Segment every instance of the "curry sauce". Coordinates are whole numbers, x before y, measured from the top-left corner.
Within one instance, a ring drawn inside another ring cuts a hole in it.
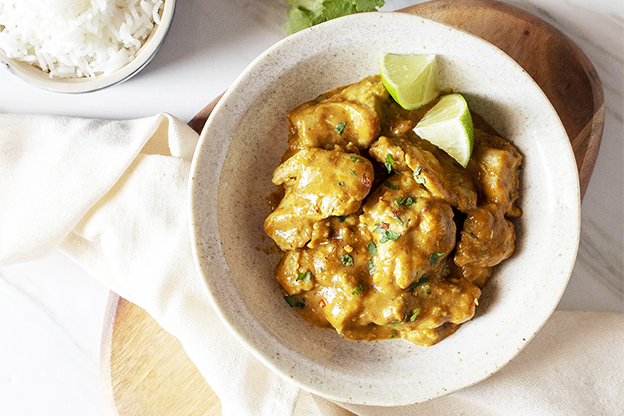
[[[289,114],[288,149],[273,176],[273,183],[284,188],[284,196],[265,221],[264,229],[282,251],[283,256],[276,269],[276,278],[284,292],[286,301],[305,319],[316,326],[332,328],[346,338],[358,340],[401,338],[419,345],[431,346],[454,332],[460,325],[473,317],[483,287],[492,273],[492,267],[511,256],[515,250],[515,228],[509,220],[522,215],[515,203],[519,195],[519,173],[522,157],[508,141],[483,130],[475,129],[474,150],[466,170],[437,147],[417,136],[412,129],[434,103],[422,109],[409,111],[402,108],[391,99],[378,76],[372,76],[351,85],[337,88],[295,108]]]

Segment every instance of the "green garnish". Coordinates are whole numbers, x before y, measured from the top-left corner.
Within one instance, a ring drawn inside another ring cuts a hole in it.
[[[344,186],[344,183],[345,182],[341,181],[338,183],[340,186]]]
[[[367,246],[369,254],[372,256],[376,255],[377,254],[377,250],[375,245],[373,241],[369,241],[366,246]]]
[[[348,254],[344,254],[342,255],[341,256],[341,262],[346,266],[353,266],[353,258]]]
[[[286,31],[288,35],[292,34],[309,27],[335,18],[351,14],[363,12],[371,12],[384,5],[384,0],[308,0],[285,0],[290,7],[288,11],[288,20],[285,25]]]
[[[299,273],[296,279],[296,281],[310,281],[311,279],[312,273],[309,271],[305,272],[303,272]]]
[[[352,293],[354,295],[359,295],[360,293],[361,292],[365,291],[365,286],[362,284],[358,284],[355,289]]]
[[[345,127],[346,126],[346,122],[341,122],[336,125],[335,129],[334,129],[337,134],[342,135]]]
[[[366,263],[366,265],[369,270],[369,274],[372,275],[374,274],[375,270],[374,266],[371,260]]]
[[[290,307],[298,307],[301,309],[305,308],[307,306],[307,302],[305,298],[303,298],[297,299],[294,295],[292,296],[285,296],[284,298]]]
[[[390,327],[393,328],[399,325],[400,324],[402,323],[400,321],[395,323]]]
[[[397,241],[401,234],[388,230],[384,230],[381,237],[380,242],[380,243],[384,243],[390,240],[395,241]]]
[[[413,173],[413,177],[416,183],[420,184],[424,184],[424,178],[420,176],[420,174],[422,170],[420,166],[418,166],[414,169]]]
[[[429,260],[431,265],[435,265],[440,257],[444,256],[444,253],[432,253],[430,256]]]
[[[365,161],[361,158],[353,156],[352,158],[351,156],[351,160],[354,162],[363,162]]]
[[[410,291],[414,290],[417,287],[421,285],[429,282],[429,278],[425,276],[423,276],[416,282],[411,283],[407,290]]]
[[[419,309],[416,309],[410,318],[410,322],[414,322],[419,313]]]
[[[393,330],[392,334],[391,335],[391,339],[395,338],[397,334],[396,330]]]
[[[413,200],[410,196],[403,198],[399,197],[395,199],[395,203],[396,202],[398,206],[405,205],[403,206],[408,206],[412,205],[414,201]]]
[[[385,166],[389,174],[390,173],[392,172],[392,165],[394,162],[394,160],[390,154],[387,154],[386,157]]]
[[[400,224],[401,224],[402,226],[403,222],[398,216],[394,215],[392,217]]]
[[[400,187],[395,184],[391,182],[387,181],[383,185],[392,190],[398,190],[399,188]]]
[[[338,216],[338,219],[339,223],[343,223],[346,219],[348,216],[348,215],[346,216]]]
[[[354,171],[350,171],[350,174],[354,176],[356,176],[356,173]]]

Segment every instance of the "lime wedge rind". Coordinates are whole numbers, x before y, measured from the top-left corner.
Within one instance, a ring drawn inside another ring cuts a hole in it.
[[[449,94],[442,97],[434,107],[430,109],[414,128],[414,132],[423,139],[428,141],[442,149],[465,168],[467,166],[474,147],[474,131],[473,124],[466,100],[459,94]]]

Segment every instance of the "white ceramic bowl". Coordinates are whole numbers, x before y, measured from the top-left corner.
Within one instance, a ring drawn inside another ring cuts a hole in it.
[[[520,66],[493,45],[452,27],[412,15],[396,13],[372,13],[345,17],[311,28],[287,38],[266,51],[245,70],[217,105],[202,133],[193,164],[190,188],[195,254],[212,304],[228,328],[254,355],[275,372],[311,392],[339,401],[377,405],[405,405],[424,401],[479,382],[503,367],[526,345],[552,313],[564,291],[575,261],[580,231],[579,184],[573,152],[561,122],[545,95]],[[287,146],[287,112],[295,106],[333,88],[378,72],[378,53],[438,53],[443,87],[451,87],[464,94],[471,108],[486,118],[502,135],[512,141],[524,155],[520,205],[524,214],[517,222],[517,254],[496,269],[483,294],[475,318],[439,344],[425,349],[401,340],[358,342],[344,339],[331,330],[316,328],[302,319],[284,302],[273,272],[280,256],[262,230],[263,222],[270,211],[265,199],[274,189],[270,178]]]
[[[0,48],[0,64],[4,65],[10,72],[35,86],[48,91],[66,93],[81,93],[92,92],[103,89],[127,80],[142,70],[153,58],[158,52],[168,33],[174,14],[176,0],[164,0],[163,8],[161,12],[161,23],[154,26],[152,32],[138,51],[134,59],[126,65],[108,75],[100,75],[90,78],[50,78],[49,74],[30,64],[6,57],[4,51]]]

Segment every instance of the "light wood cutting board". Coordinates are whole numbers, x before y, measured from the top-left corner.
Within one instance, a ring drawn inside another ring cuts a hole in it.
[[[583,196],[589,183],[599,149],[604,120],[604,100],[602,86],[594,67],[581,50],[568,38],[552,26],[532,15],[512,6],[492,0],[438,0],[406,8],[400,11],[419,15],[459,27],[496,45],[519,63],[533,78],[547,95],[563,122],[575,153]],[[141,308],[112,293],[110,294],[103,330],[101,354],[101,374],[106,404],[111,415],[128,416],[189,416],[193,415],[214,416],[222,414],[219,400],[187,357],[178,341],[164,330]],[[199,133],[219,97],[202,110],[189,124]]]

